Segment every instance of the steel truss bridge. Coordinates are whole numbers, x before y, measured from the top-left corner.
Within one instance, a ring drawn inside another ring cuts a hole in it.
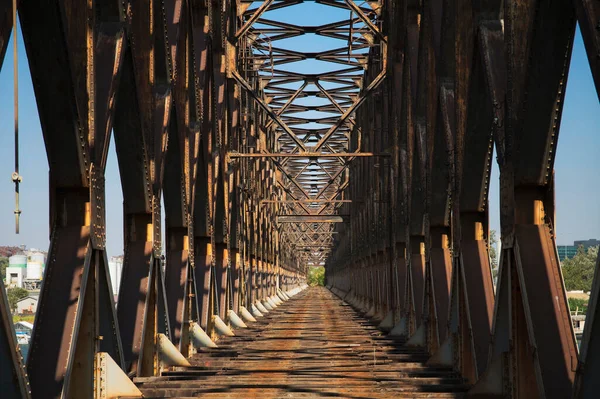
[[[425,366],[447,370],[462,381],[463,389],[450,397],[596,398],[600,393],[599,277],[594,284],[582,345],[577,349],[555,244],[553,168],[575,29],[579,23],[597,90],[600,86],[600,3],[594,0],[373,0],[314,0],[344,17],[319,26],[299,14],[297,24],[269,16],[302,5],[303,0],[38,0],[0,0],[0,67],[7,49],[17,6],[49,164],[50,249],[26,368],[19,357],[6,296],[0,300],[0,384],[2,398],[87,398],[166,395],[168,390],[144,390],[145,382],[167,379],[228,342],[245,347],[231,335],[253,338],[252,325],[290,305],[310,331],[323,306],[351,306],[386,333],[386,343],[419,350]],[[115,142],[124,201],[124,267],[117,307],[112,298],[106,250],[105,170],[111,134]],[[500,274],[495,290],[489,266],[488,190],[494,148],[500,172],[501,237]],[[327,291],[304,288],[309,267],[325,265]],[[294,47],[292,38],[312,38],[315,46]],[[338,44],[323,51],[314,38],[324,38]],[[344,332],[342,319],[322,335]],[[13,179],[17,192],[21,182],[17,163]],[[307,314],[312,299],[317,309]]]

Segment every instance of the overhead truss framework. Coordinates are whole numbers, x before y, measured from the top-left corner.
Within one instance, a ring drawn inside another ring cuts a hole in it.
[[[352,1],[318,1],[324,15],[331,14],[331,20],[321,25],[300,25],[311,18],[300,9],[294,13],[294,6],[302,5],[303,1],[266,1],[242,4],[244,23],[236,33],[235,40],[242,49],[229,72],[253,102],[252,106],[263,110],[267,117],[264,122],[249,128],[256,129],[256,146],[243,153],[231,153],[227,156],[233,161],[238,160],[241,168],[252,168],[258,158],[275,171],[276,194],[282,201],[275,206],[275,229],[281,231],[283,223],[291,223],[285,215],[312,215],[314,220],[321,218],[327,223],[337,219],[325,216],[336,214],[344,197],[349,177],[349,167],[356,158],[391,156],[387,154],[366,153],[361,150],[362,136],[354,121],[361,106],[370,95],[379,89],[387,73],[385,53],[387,39],[382,32],[381,3],[376,1],[362,4]],[[288,235],[280,234],[278,245],[287,252],[296,253],[296,248],[302,258],[325,258],[320,251],[329,252],[334,242],[332,237],[313,242],[319,244],[309,253]],[[293,24],[270,18],[271,13],[289,7],[291,15],[298,15]],[[329,39],[320,41],[329,47],[315,52],[312,45],[319,37]],[[296,224],[301,219],[293,219]]]
[[[188,357],[238,327],[239,314],[254,312],[282,292],[292,292],[305,282],[309,267],[324,265],[329,289],[380,323],[380,329],[429,351],[429,364],[453,368],[470,384],[472,397],[559,398],[596,398],[600,389],[600,305],[600,276],[595,277],[581,350],[578,354],[555,244],[554,161],[576,24],[580,27],[597,90],[600,86],[600,5],[590,0],[425,0],[265,0],[261,1],[231,0],[46,0],[18,2],[18,11],[49,163],[50,248],[26,371],[18,353],[6,298],[0,294],[0,381],[10,381],[7,397],[102,397],[105,385],[97,383],[110,363],[122,378],[157,376],[175,364],[166,362],[165,349]],[[105,169],[111,136],[115,142],[124,200],[124,269],[117,308],[111,288],[106,249]],[[497,283],[494,288],[489,257],[488,189],[494,149],[500,171],[501,251]],[[7,49],[17,1],[0,0],[0,67]]]

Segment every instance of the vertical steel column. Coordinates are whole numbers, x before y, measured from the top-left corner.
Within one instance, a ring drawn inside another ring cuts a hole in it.
[[[553,166],[575,26],[574,8],[568,2],[545,3],[513,0],[504,3],[504,35],[507,66],[506,117],[500,121],[505,128],[496,132],[499,136],[498,156],[501,175],[501,208],[502,250],[493,331],[494,335],[491,360],[486,373],[472,390],[473,394],[487,395],[491,394],[524,397],[564,398],[571,395],[577,360],[577,351],[554,239],[554,203]]]
[[[173,105],[169,136],[170,137],[165,168],[164,193],[166,220],[167,250],[166,281],[169,312],[173,333],[171,339],[176,343],[184,356],[191,356],[196,350],[190,338],[193,323],[200,324],[199,315],[197,270],[196,231],[202,229],[204,209],[198,211],[197,202],[201,200],[203,194],[201,189],[206,180],[201,168],[202,144],[200,138],[205,129],[206,122],[204,118],[207,52],[205,39],[207,27],[203,18],[204,7],[200,4],[186,1],[170,1],[166,4],[167,32],[172,39],[169,43],[173,65]]]
[[[130,5],[128,23],[128,44],[124,59],[123,74],[124,78],[119,90],[114,129],[124,201],[124,228],[125,252],[122,281],[117,314],[120,322],[126,368],[140,376],[151,376],[159,374],[158,364],[157,339],[159,332],[169,337],[170,331],[162,266],[162,245],[161,210],[162,182],[167,145],[167,133],[171,107],[171,53],[167,47],[167,43],[164,8],[162,2],[154,1],[149,3]]]
[[[2,387],[3,393],[8,399],[26,398],[30,398],[30,392],[29,383],[25,374],[24,363],[21,357],[20,351],[16,341],[11,312],[5,290],[4,281],[0,281],[0,387]],[[0,70],[1,70],[8,45],[13,25],[13,14],[12,0],[1,0],[0,5]]]
[[[74,1],[42,3],[21,3],[19,9],[24,38],[50,167],[50,208],[51,242],[27,366],[33,395],[37,397],[92,397],[94,393],[94,374],[97,353],[106,352],[122,366],[122,350],[108,271],[105,245],[104,172],[112,123],[114,97],[118,88],[123,50],[124,16],[120,1],[98,1],[90,4]]]
[[[419,54],[412,78],[416,79],[415,114],[415,140],[425,140],[423,176],[424,219],[423,238],[425,257],[423,313],[422,323],[408,343],[426,347],[430,353],[434,352],[438,347],[446,326],[442,324],[446,317],[448,300],[447,277],[449,270],[442,237],[449,234],[450,216],[450,175],[451,153],[449,145],[451,133],[448,118],[443,118],[449,111],[440,97],[440,88],[451,86],[452,80],[448,78],[448,66],[452,64],[449,57],[440,57],[440,45],[445,35],[447,42],[451,40],[450,30],[448,26],[442,29],[445,11],[441,1],[423,2],[418,33]],[[451,46],[447,55],[451,55]]]
[[[8,399],[30,399],[30,391],[29,382],[25,371],[24,362],[18,345],[16,339],[11,310],[9,304],[5,289],[4,281],[0,280],[0,387],[2,387],[4,397]]]
[[[595,276],[586,317],[586,323],[580,350],[578,367],[575,380],[574,399],[593,398],[600,390],[600,381],[597,377],[599,372],[600,360],[600,353],[598,345],[600,335],[599,316],[600,306],[598,302],[600,295],[600,267],[597,263]],[[598,56],[600,52],[600,39],[598,28],[600,21],[600,4],[594,1],[586,0],[575,0],[574,2],[580,28],[596,88],[597,93],[600,99],[600,64]]]
[[[440,101],[444,104],[442,116],[445,125],[449,126],[452,152],[452,246],[454,254],[453,264],[450,324],[450,334],[431,363],[451,364],[473,383],[486,368],[491,318],[494,297],[488,251],[486,240],[488,235],[487,194],[492,145],[490,132],[493,128],[492,100],[486,87],[486,54],[481,53],[480,44],[486,40],[481,39],[480,27],[484,22],[493,24],[498,22],[499,2],[492,2],[481,7],[472,7],[469,1],[459,2],[445,13],[449,24],[454,26],[448,38],[455,48],[451,71],[454,86],[453,90],[445,89],[440,95]],[[444,48],[452,46],[446,42]]]

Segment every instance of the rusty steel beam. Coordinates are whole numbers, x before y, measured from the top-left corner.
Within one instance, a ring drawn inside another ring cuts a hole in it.
[[[364,13],[362,8],[357,5],[353,0],[344,0],[348,8],[357,14],[358,18],[366,25],[371,32],[378,37],[381,42],[386,43],[387,39],[382,33],[376,25],[374,25],[370,18]]]
[[[455,46],[454,59],[448,61],[440,79],[454,79],[454,90],[445,89],[446,97],[440,97],[441,109],[441,124],[448,130],[447,135],[452,157],[449,161],[453,166],[450,177],[452,200],[452,222],[450,231],[448,218],[439,218],[436,227],[442,239],[449,231],[455,256],[452,260],[452,280],[449,306],[449,334],[431,361],[440,364],[453,364],[470,381],[475,382],[486,368],[494,298],[494,294],[486,240],[488,235],[487,206],[487,181],[489,177],[491,154],[491,131],[493,127],[493,105],[496,100],[486,87],[486,75],[491,64],[483,62],[496,54],[490,54],[480,44],[489,38],[481,27],[485,24],[499,27],[499,2],[492,2],[481,8],[473,8],[467,1],[456,6],[465,11],[464,19],[450,15],[446,23],[453,26],[454,33],[443,38],[444,52]],[[442,282],[441,292],[448,293],[447,274],[439,277]],[[496,34],[494,47],[491,51],[498,51],[503,45],[501,38]],[[503,70],[502,59],[497,59],[490,67]],[[440,265],[450,266],[446,256],[440,260]],[[443,204],[439,209],[449,209],[448,204]]]
[[[28,379],[25,370],[24,363],[19,346],[17,343],[13,322],[12,314],[5,289],[4,281],[0,280],[0,379],[3,391],[3,397],[10,399],[29,399],[31,395]]]
[[[512,1],[505,3],[504,37],[507,70],[506,103],[502,145],[500,147],[502,252],[493,329],[494,336],[490,363],[487,372],[472,390],[481,394],[505,394],[518,397],[541,396],[550,398],[569,397],[572,392],[577,362],[577,349],[556,251],[554,232],[554,191],[552,170],[576,20],[574,10],[570,3],[557,3],[538,8],[531,4]],[[511,373],[504,372],[508,368],[515,371]],[[548,47],[541,43],[552,43]]]
[[[127,30],[128,44],[123,67],[124,83],[120,86],[115,118],[114,135],[124,201],[124,247],[125,251],[118,310],[126,367],[140,377],[159,375],[159,355],[155,337],[160,333],[169,337],[171,333],[162,267],[161,207],[162,183],[167,146],[167,132],[172,104],[170,58],[171,52],[167,51],[167,43],[164,8],[160,1],[147,4],[131,4],[132,14],[128,20]]]
[[[304,144],[292,130],[269,106],[260,96],[256,94],[252,87],[236,70],[231,71],[232,76],[254,99],[277,125],[286,133],[287,133],[297,146],[304,151],[306,151],[306,148]]]
[[[329,215],[277,215],[276,223],[281,223],[344,223],[348,220],[342,215],[333,216]]]
[[[8,47],[9,39],[11,35],[11,31],[13,27],[13,0],[2,0],[0,3],[0,70],[2,70],[3,63]]]
[[[272,10],[299,5],[302,1],[265,1],[251,10],[249,2],[171,0],[140,3],[99,0],[90,5],[52,0],[38,5],[20,3],[21,21],[50,168],[51,247],[27,369],[33,396],[93,397],[96,356],[105,351],[124,369],[142,378],[161,374],[156,341],[160,333],[169,337],[186,357],[195,353],[189,330],[196,321],[217,341],[221,337],[220,320],[232,327],[231,316],[243,306],[248,309],[304,282],[309,265],[325,264],[327,285],[393,336],[399,336],[431,355],[429,364],[450,367],[473,387],[469,395],[561,398],[570,396],[575,378],[575,397],[594,395],[597,280],[579,364],[555,247],[553,167],[576,18],[579,22],[597,87],[598,7],[588,1],[559,2],[491,1],[480,4],[467,0],[413,2],[316,0],[318,4],[349,11],[349,18],[317,26],[294,24],[269,19]],[[124,201],[125,263],[117,313],[110,293],[105,246],[104,172],[111,130],[115,137]],[[501,172],[501,270],[495,299],[489,262],[488,190],[494,146]],[[293,37],[312,34],[346,42],[346,46],[316,51],[300,51],[275,42]],[[11,25],[8,1],[0,1],[0,61],[4,58]],[[307,60],[345,65],[323,73],[304,73],[283,69]],[[11,349],[4,307],[0,337]],[[162,235],[161,196],[165,204],[165,241]],[[25,393],[25,379],[17,373],[16,388]],[[166,275],[162,278],[162,248],[166,250]],[[9,364],[12,371],[20,368],[12,353]]]
[[[600,389],[599,380],[593,376],[598,375],[600,360],[598,348],[598,334],[600,330],[598,312],[600,308],[598,304],[600,285],[600,268],[596,264],[596,271],[586,315],[586,323],[579,351],[578,365],[574,383],[574,390],[573,397],[579,399],[594,397]],[[575,0],[574,4],[579,25],[581,31],[597,93],[600,99],[600,67],[598,56],[600,45],[600,36],[597,31],[600,21],[600,6],[597,2],[586,0]]]
[[[261,205],[265,205],[288,204],[318,204],[322,203],[329,204],[335,204],[352,203],[352,200],[340,200],[316,199],[312,200],[308,199],[309,200],[260,200]]]
[[[227,156],[234,159],[237,158],[333,158],[378,157],[390,157],[392,154],[382,153],[356,152],[357,153],[334,153],[312,152],[305,151],[307,152],[295,153],[249,153],[245,154],[239,153],[228,153]]]
[[[4,281],[0,281],[0,385],[4,395],[8,398],[12,399],[25,398],[30,398],[31,395],[28,378],[26,374],[24,360],[21,353],[19,345],[17,343],[10,306],[5,289]],[[1,70],[8,45],[11,29],[14,28],[13,22],[17,16],[16,1],[4,0],[0,2],[0,70]]]
[[[255,10],[252,14],[236,32],[235,35],[235,39],[239,40],[240,37],[247,33],[255,22],[267,11],[269,7],[273,4],[274,0],[265,0],[260,6],[259,8]]]
[[[363,104],[365,100],[373,91],[377,89],[384,80],[386,76],[386,69],[383,69],[377,76],[365,89],[351,106],[345,110],[345,111],[337,121],[318,141],[314,148],[315,151],[320,149],[331,136],[336,133],[341,126],[346,123],[347,119]]]
[[[598,259],[596,262],[596,270],[589,301],[588,310],[586,313],[586,321],[579,353],[579,359],[574,385],[573,399],[585,399],[594,397],[600,388],[600,385],[595,377],[598,366],[598,341],[597,332],[600,331],[598,311],[600,308],[598,301],[600,294],[600,277],[598,263]]]
[[[599,32],[600,16],[600,4],[592,0],[573,0],[579,26],[582,35],[592,74],[595,83],[596,91],[600,97],[600,61],[598,55],[600,52],[600,36]]]
[[[92,6],[76,2],[49,2],[38,4],[21,3],[19,12],[50,168],[50,197],[51,243],[27,367],[33,396],[45,397],[93,397],[96,354],[106,352],[119,366],[123,364],[119,327],[114,306],[105,247],[104,172],[115,103],[114,98],[119,86],[124,49],[124,20],[120,2],[106,1],[97,2]]]

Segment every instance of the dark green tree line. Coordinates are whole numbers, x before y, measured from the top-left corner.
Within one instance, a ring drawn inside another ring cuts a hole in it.
[[[596,259],[598,254],[598,247],[591,247],[586,251],[581,245],[577,251],[576,255],[572,259],[567,258],[562,263],[562,271],[566,289],[569,291],[576,290],[582,290],[586,292],[590,292],[593,281],[596,263]]]

